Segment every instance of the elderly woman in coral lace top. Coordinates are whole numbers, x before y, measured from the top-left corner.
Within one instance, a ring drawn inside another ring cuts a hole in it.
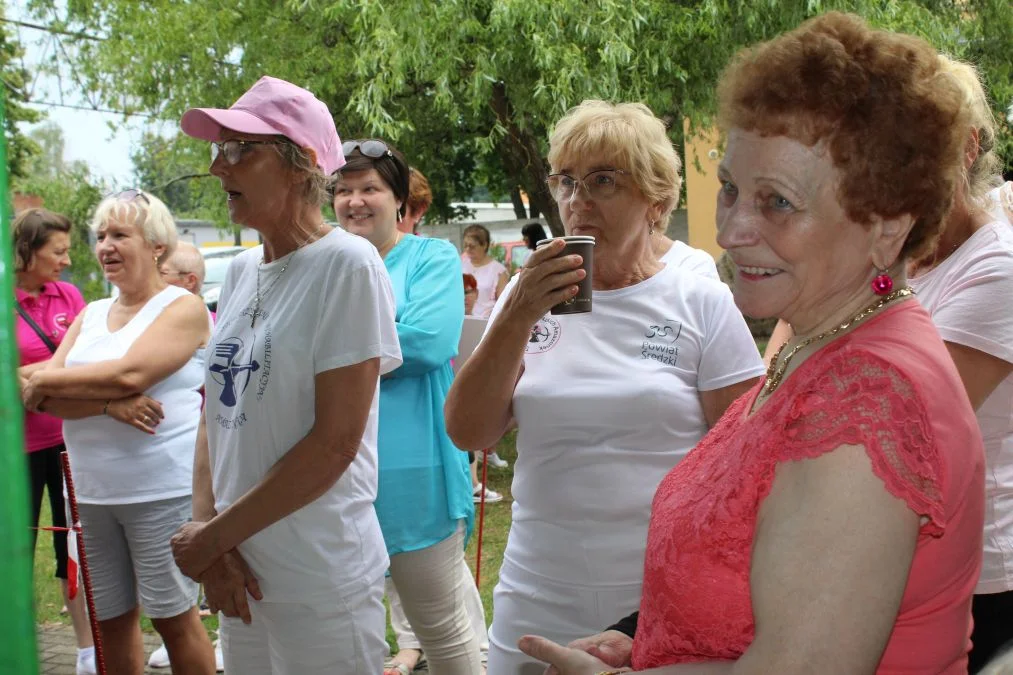
[[[734,403],[707,436],[660,484],[653,503],[640,610],[632,643],[614,630],[580,640],[569,649],[529,635],[520,646],[564,675],[592,674],[618,665],[658,674],[779,673],[966,673],[971,599],[980,572],[984,494],[982,439],[961,380],[933,323],[907,287],[905,263],[931,249],[959,181],[969,117],[960,92],[927,42],[872,29],[857,17],[833,13],[809,21],[794,31],[741,53],[725,71],[719,89],[720,119],[729,136],[719,171],[718,239],[736,265],[735,300],[748,316],[782,318],[794,328],[794,336],[774,358],[765,381]]]

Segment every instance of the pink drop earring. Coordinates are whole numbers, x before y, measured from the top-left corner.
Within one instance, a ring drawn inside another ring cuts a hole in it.
[[[871,287],[875,294],[882,296],[889,294],[893,289],[894,284],[892,277],[888,274],[886,269],[880,271],[878,267],[876,268],[879,273],[871,282]]]

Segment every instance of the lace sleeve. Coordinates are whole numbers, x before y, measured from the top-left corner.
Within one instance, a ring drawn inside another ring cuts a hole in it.
[[[827,366],[805,384],[789,402],[785,420],[784,459],[814,458],[843,445],[863,445],[870,459],[874,472],[884,483],[891,494],[904,501],[916,513],[929,519],[922,531],[939,537],[945,528],[945,517],[942,505],[942,459],[918,388],[902,371],[884,359],[861,350],[845,350],[828,358]]]

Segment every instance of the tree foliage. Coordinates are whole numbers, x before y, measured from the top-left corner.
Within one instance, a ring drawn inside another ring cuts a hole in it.
[[[3,92],[4,102],[3,132],[7,146],[7,168],[9,175],[13,178],[25,176],[27,172],[26,164],[38,148],[35,143],[22,132],[19,125],[36,122],[42,118],[38,111],[26,106],[29,75],[20,60],[23,55],[23,48],[10,33],[7,24],[0,24],[0,88]],[[0,5],[0,18],[4,18],[4,9]]]
[[[104,38],[78,43],[76,65],[94,90],[111,103],[147,110],[174,120],[189,106],[227,106],[261,74],[273,74],[309,88],[330,106],[342,137],[380,136],[393,141],[428,175],[437,195],[437,209],[445,209],[451,196],[469,194],[477,175],[503,179],[492,191],[503,195],[521,187],[558,233],[559,218],[545,188],[547,139],[553,123],[569,108],[587,98],[642,101],[669,123],[673,140],[682,144],[682,118],[706,125],[713,110],[715,82],[728,59],[739,47],[772,37],[830,8],[854,11],[879,26],[919,34],[946,52],[976,62],[982,69],[1003,121],[1013,94],[1009,55],[1013,30],[1013,6],[1006,0],[627,0],[531,2],[527,0],[289,0],[239,0],[229,3],[182,3],[175,0],[65,0],[66,24]],[[52,13],[64,2],[36,0],[32,6]],[[1003,153],[1010,164],[1009,139]]]

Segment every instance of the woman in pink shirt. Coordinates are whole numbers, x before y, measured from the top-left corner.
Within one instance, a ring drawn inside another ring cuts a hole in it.
[[[464,274],[471,274],[478,282],[478,294],[470,315],[488,319],[498,297],[505,287],[509,278],[507,268],[489,255],[491,239],[488,229],[481,225],[473,225],[466,228],[463,233],[462,246],[464,253],[462,257],[462,269]]]
[[[985,484],[986,494],[983,564],[972,604],[973,629],[968,671],[975,675],[1013,639],[1013,314],[997,310],[997,299],[1013,297],[1013,231],[1003,209],[1002,189],[992,189],[1002,181],[998,174],[1002,162],[995,149],[996,125],[985,90],[974,67],[940,55],[942,67],[961,88],[971,115],[964,172],[936,247],[908,265],[909,280],[944,341],[977,416],[984,443],[986,462]],[[791,328],[781,321],[768,343],[766,358],[768,362],[778,347],[793,336]],[[1013,207],[1013,192],[1006,183],[1006,201]]]
[[[49,360],[75,318],[86,305],[77,287],[59,280],[61,274],[71,263],[69,255],[71,223],[65,216],[40,208],[34,208],[21,212],[14,221],[12,229],[15,258],[16,331],[22,377],[26,377]],[[67,527],[65,511],[60,454],[64,450],[61,420],[46,414],[25,411],[25,447],[28,457],[32,505],[33,548],[39,520],[44,488],[48,493],[54,527]],[[60,579],[64,598],[75,629],[79,650],[77,674],[95,673],[92,640],[86,616],[83,595],[79,593],[73,600],[69,598],[67,576],[68,554],[67,533],[53,532],[56,563],[56,577]]]
[[[608,630],[569,649],[529,635],[521,640],[521,649],[556,666],[561,675],[591,675],[621,665],[658,675],[929,674],[967,673],[972,597],[981,569],[985,495],[983,442],[968,395],[934,322],[908,287],[906,264],[930,251],[942,229],[961,175],[970,117],[958,85],[946,75],[933,47],[921,39],[873,29],[855,15],[827,13],[772,41],[744,50],[728,66],[718,87],[719,119],[727,137],[717,201],[718,241],[735,264],[734,297],[747,316],[782,318],[796,333],[773,357],[765,380],[730,406],[717,424],[660,484],[653,500],[639,615],[633,641]]]

